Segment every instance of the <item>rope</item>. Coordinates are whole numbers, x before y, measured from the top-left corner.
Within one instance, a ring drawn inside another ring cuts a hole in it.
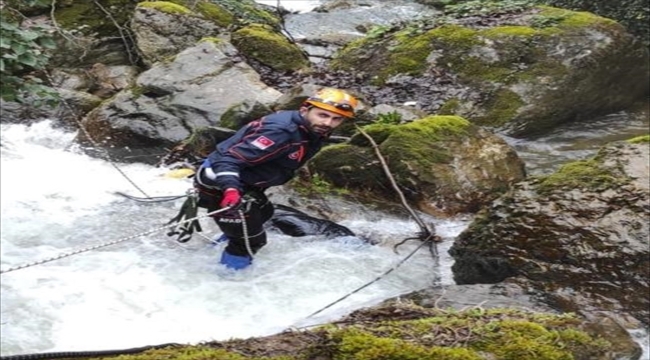
[[[120,167],[118,167],[114,160],[111,157],[107,150],[101,147],[99,143],[94,139],[92,138],[90,134],[82,123],[80,119],[81,117],[78,112],[74,110],[67,100],[61,98],[61,102],[73,116],[79,128],[91,143],[95,149],[98,149],[102,154],[105,160],[109,162],[126,180],[145,196],[148,197],[150,196],[143,190],[132,180],[128,177]],[[51,85],[55,83],[49,71],[44,69],[44,74],[47,78]]]
[[[399,188],[384,158],[379,149],[378,145],[371,136],[370,136],[355,123],[356,130],[369,140],[375,152],[377,157],[381,163],[382,167],[392,186],[399,196],[402,203],[420,227],[421,231],[417,238],[409,238],[396,245],[394,251],[398,245],[412,239],[422,240],[421,244],[396,265],[372,281],[360,287],[321,309],[307,316],[307,319],[342,301],[353,294],[365,288],[378,281],[390,273],[395,270],[411,257],[421,248],[426,244],[430,244],[430,250],[435,262],[435,266],[439,268],[439,258],[436,243],[443,241],[435,232],[435,227],[431,231],[411,208],[408,204],[403,194]]]
[[[379,149],[378,145],[371,136],[370,136],[362,129],[356,124],[354,124],[357,131],[359,131],[362,135],[368,139],[374,149],[377,156],[381,163],[385,173],[392,185],[395,190],[400,198],[401,202],[414,219],[421,229],[425,238],[431,234],[435,234],[435,231],[430,231],[424,222],[422,221],[408,204],[402,192],[399,188],[392,174],[389,170],[389,168],[384,158]]]
[[[115,162],[111,157],[106,149],[100,146],[100,144],[94,139],[83,125],[80,119],[81,117],[78,112],[74,110],[67,100],[61,99],[63,104],[73,116],[80,129],[93,146],[96,149],[100,150],[105,160],[109,162],[131,185],[143,194],[147,198],[151,197],[131,179]],[[100,3],[95,0],[93,0],[93,4],[99,8],[113,23],[117,29],[123,41],[131,63],[134,62],[125,34],[125,32],[128,36],[130,41],[133,42],[133,39],[129,31],[123,31],[122,27],[115,21],[110,12],[105,9]],[[50,84],[54,84],[53,78],[48,70],[44,70],[44,74],[47,78]],[[199,0],[194,0],[190,8],[189,8],[193,13],[199,1]],[[177,25],[177,29],[182,27],[188,19],[188,17],[184,17],[180,24]],[[53,16],[54,10],[54,5],[53,7],[51,17],[56,24],[55,16]]]
[[[319,313],[344,300],[350,296],[358,292],[376,282],[383,278],[401,266],[405,262],[410,258],[421,248],[431,240],[428,240],[423,242],[404,258],[393,267],[386,271],[375,279],[356,289],[344,296],[331,303],[306,317],[309,318],[314,316]]]
[[[93,246],[72,251],[67,253],[63,253],[59,255],[41,260],[15,266],[4,270],[0,270],[0,275],[6,273],[38,265],[57,260],[74,255],[120,243],[157,232],[167,228],[175,227],[182,224],[223,212],[231,209],[229,208],[222,208],[201,216],[184,220],[177,223],[156,228],[148,231],[133,235],[127,237]]]
[[[252,261],[254,254],[250,245],[250,243],[245,216],[244,211],[240,210],[239,209],[238,212],[241,218],[242,224],[242,230],[246,249]]]
[[[120,192],[114,192],[114,194],[124,197],[131,200],[148,203],[161,202],[170,201],[182,198],[189,196],[188,194],[182,195],[170,196],[144,197],[138,197],[130,195]]]
[[[118,350],[84,351],[74,352],[62,352],[40,353],[5,356],[0,357],[0,360],[48,360],[57,359],[80,358],[105,356],[109,356],[140,353],[148,350],[157,349],[162,349],[170,347],[176,348],[184,346],[176,343],[168,343],[166,344],[156,345]]]

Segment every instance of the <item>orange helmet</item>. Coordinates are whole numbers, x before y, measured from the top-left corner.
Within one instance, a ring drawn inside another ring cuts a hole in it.
[[[341,90],[330,88],[326,88],[318,91],[312,96],[305,100],[305,103],[326,110],[330,111],[349,118],[354,117],[355,109],[357,105],[357,100],[352,96],[346,92]]]

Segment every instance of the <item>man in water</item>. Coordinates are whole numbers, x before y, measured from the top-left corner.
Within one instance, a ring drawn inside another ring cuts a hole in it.
[[[229,268],[237,270],[245,268],[252,263],[253,255],[268,242],[263,224],[273,216],[274,207],[263,192],[270,187],[281,185],[292,179],[296,171],[317,153],[335,128],[341,125],[345,119],[354,117],[357,100],[347,92],[338,89],[326,88],[320,90],[305,100],[298,110],[282,111],[265,116],[246,125],[229,138],[219,143],[214,151],[210,153],[197,172],[194,182],[199,194],[199,205],[211,212],[225,208],[229,210],[213,215],[214,220],[223,232],[222,241],[228,241],[219,262]]]

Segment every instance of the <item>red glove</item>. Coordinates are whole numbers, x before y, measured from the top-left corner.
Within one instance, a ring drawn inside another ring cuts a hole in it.
[[[219,206],[222,208],[229,207],[232,209],[236,209],[241,203],[241,195],[238,189],[232,188],[228,188],[223,192],[223,196]]]

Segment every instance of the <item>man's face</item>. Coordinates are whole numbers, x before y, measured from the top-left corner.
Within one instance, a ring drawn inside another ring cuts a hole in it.
[[[330,133],[344,121],[345,117],[333,112],[315,107],[308,108],[303,106],[300,110],[301,115],[307,120],[310,125],[312,131],[320,135],[325,135]]]

